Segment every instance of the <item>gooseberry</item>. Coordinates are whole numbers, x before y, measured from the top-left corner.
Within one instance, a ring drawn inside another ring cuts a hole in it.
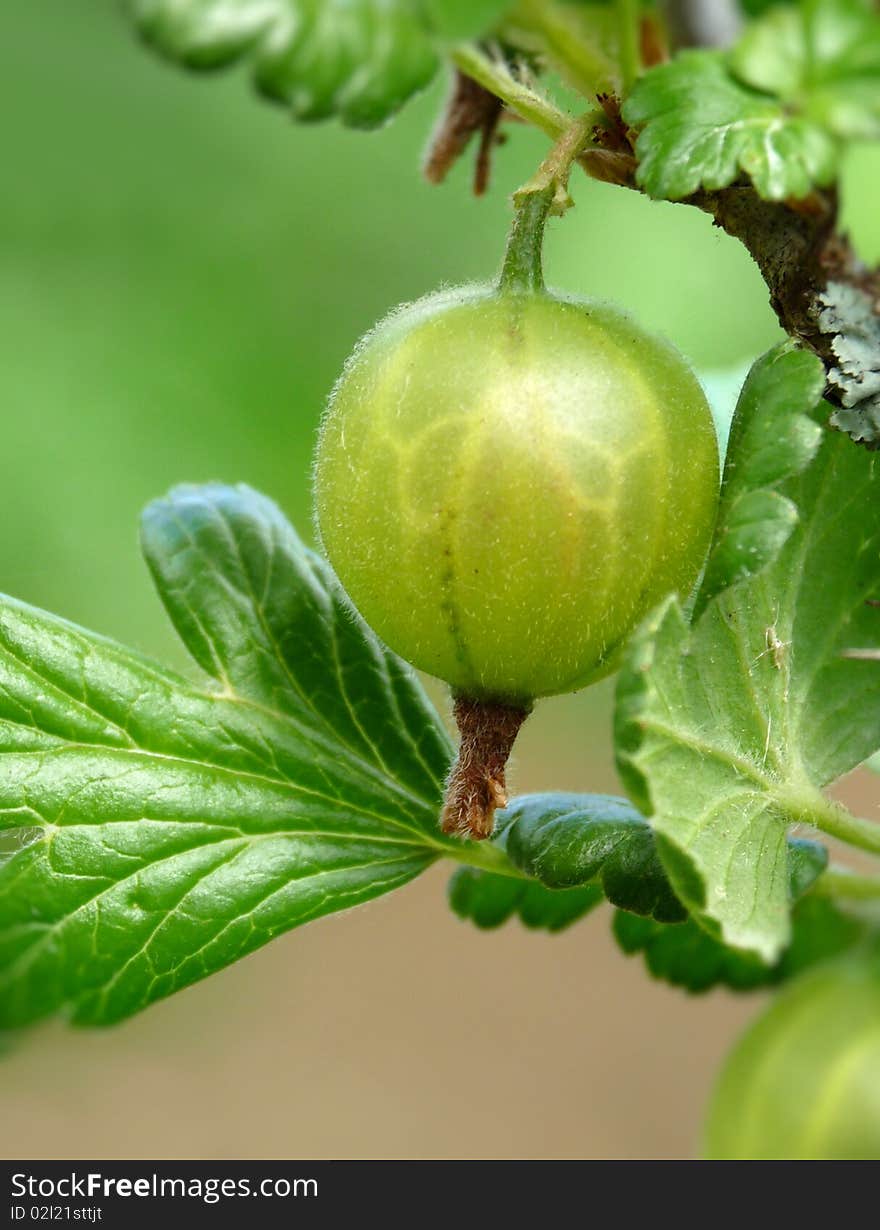
[[[316,452],[316,506],[322,544],[354,606],[387,644],[415,666],[448,682],[456,694],[517,704],[582,687],[609,671],[635,624],[668,592],[687,593],[698,573],[712,532],[718,488],[718,449],[709,407],[695,376],[671,345],[645,332],[620,310],[607,304],[478,286],[437,293],[392,313],[358,344],[331,396]]]
[[[880,970],[875,957],[862,961],[850,959],[812,970],[784,989],[734,1049],[723,1070],[710,1107],[707,1141],[708,1156],[720,1159],[774,1160],[829,1159],[876,1159],[880,1154]]]
[[[713,528],[718,486],[718,451],[711,414],[698,382],[677,352],[610,305],[547,294],[541,271],[542,234],[550,210],[565,207],[564,180],[548,164],[518,195],[500,282],[440,292],[394,312],[360,342],[332,393],[318,440],[315,504],[323,545],[353,603],[388,645],[411,663],[451,684],[461,742],[446,788],[440,828],[481,838],[491,835],[495,810],[507,802],[504,765],[534,698],[580,688],[610,670],[637,621],[666,593],[688,591],[699,571]]]

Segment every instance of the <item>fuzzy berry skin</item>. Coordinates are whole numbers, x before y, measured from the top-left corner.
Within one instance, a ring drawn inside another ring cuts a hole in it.
[[[317,517],[323,546],[352,602],[387,645],[418,668],[447,681],[458,694],[517,703],[579,688],[612,669],[617,651],[642,617],[668,592],[687,593],[699,572],[712,532],[718,495],[718,447],[709,407],[696,378],[676,351],[607,304],[477,286],[438,293],[395,311],[360,342],[332,393],[320,434],[315,472]]]
[[[864,960],[846,959],[811,970],[783,988],[730,1054],[714,1092],[709,1115],[706,1146],[709,1158],[729,1160],[876,1160],[880,1155],[880,969],[875,952]]]

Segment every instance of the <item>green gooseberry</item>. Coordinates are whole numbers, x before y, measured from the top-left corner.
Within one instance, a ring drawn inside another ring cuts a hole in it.
[[[611,670],[636,623],[667,593],[688,594],[701,568],[714,525],[719,483],[718,447],[709,406],[695,376],[673,346],[646,332],[614,305],[555,296],[539,288],[502,285],[443,290],[393,312],[360,342],[333,391],[320,433],[315,473],[317,519],[324,548],[354,606],[392,649],[417,667],[448,682],[457,695],[525,706],[534,698],[579,689]]]
[[[811,970],[781,991],[757,1022],[745,1034],[726,1061],[710,1106],[707,1135],[707,1155],[717,1159],[775,1160],[876,1160],[880,1155],[880,972],[876,955],[859,960],[852,958]]]

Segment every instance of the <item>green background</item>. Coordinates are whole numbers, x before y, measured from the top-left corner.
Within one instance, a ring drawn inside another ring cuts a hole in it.
[[[143,504],[178,481],[244,480],[276,498],[301,531],[310,534],[310,458],[322,404],[353,342],[388,308],[440,285],[490,276],[504,245],[510,191],[528,177],[547,147],[543,138],[517,126],[497,155],[491,195],[476,201],[468,192],[469,159],[441,189],[420,179],[419,163],[445,89],[442,81],[386,129],[368,136],[335,125],[295,128],[282,111],[254,101],[242,72],[196,80],[168,66],[137,46],[117,4],[97,0],[29,0],[0,7],[0,589],[180,664],[181,656],[138,558],[136,520]],[[269,1078],[215,1141],[217,1110],[204,1092],[219,1072],[246,1067],[254,1024],[239,1001],[286,1016],[278,997],[279,957],[257,957],[114,1035],[112,1044],[70,1039],[57,1031],[15,1052],[6,1065],[8,1151],[163,1153],[157,1105],[155,1128],[112,1130],[120,1081],[137,1081],[149,1125],[151,1098],[163,1087],[154,1074],[159,1052],[191,1074],[197,1039],[208,1016],[230,1013],[221,1047],[191,1089],[181,1074],[168,1089],[187,1135],[165,1137],[165,1154],[460,1153],[462,1127],[444,1129],[442,1060],[418,1101],[418,1113],[380,1061],[374,1083],[354,1089],[373,1105],[325,1136],[271,1118]],[[578,207],[553,226],[546,247],[550,283],[569,292],[613,298],[675,341],[702,373],[741,367],[779,336],[764,287],[743,249],[693,211],[578,178],[572,184]],[[450,928],[444,960],[457,944],[480,945],[472,991],[499,999],[485,965],[503,955],[511,1003],[541,1013],[535,979],[605,940],[470,937],[445,916],[436,881],[410,891],[401,919],[418,954],[434,951],[435,978],[448,974],[447,999],[425,1003],[440,1038],[452,1045],[441,1006],[468,996],[460,965],[436,965],[435,936]],[[608,689],[543,705],[523,739],[515,772],[521,787],[613,788],[607,734]],[[614,1144],[614,1109],[601,1102],[594,1142],[579,1098],[580,1138],[568,1120],[571,1075],[559,1069],[557,1122],[574,1155],[629,1148],[633,1155],[674,1148],[677,1129],[620,1119],[623,1144]],[[352,946],[393,916],[395,901],[316,930],[317,940],[286,937],[282,951],[351,973]],[[877,150],[855,151],[846,170],[845,211],[863,256],[880,257],[880,216],[875,208],[880,179]],[[600,952],[620,990],[619,1010],[655,1013],[662,1032],[661,996],[634,966]],[[318,1064],[339,1062],[339,1046],[362,1073],[356,1038],[334,1042],[327,1015],[339,1010],[336,982],[313,1002]],[[494,1126],[503,1142],[513,1111],[503,1100],[509,1079],[483,1090],[477,1149]],[[561,1156],[565,1149],[531,1118],[501,1153]],[[353,1021],[369,1010],[371,1040],[396,1034],[365,983],[366,1000],[344,1000]],[[655,1053],[617,1090],[615,1106],[639,1106]],[[297,1123],[319,1122],[323,1103],[342,1094],[320,1084]],[[715,1050],[692,1053],[695,1105]],[[610,1046],[638,1047],[613,1014],[604,1022]],[[741,1009],[713,1008],[722,1045]],[[262,1046],[297,1045],[297,1026],[287,1023]],[[540,1020],[529,1017],[533,1049],[539,1047]],[[576,987],[566,1013],[582,1011]]]

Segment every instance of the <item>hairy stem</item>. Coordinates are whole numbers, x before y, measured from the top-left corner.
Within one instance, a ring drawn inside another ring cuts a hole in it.
[[[564,112],[553,103],[513,76],[508,67],[502,60],[489,56],[473,44],[462,44],[453,49],[451,56],[453,63],[463,72],[501,100],[508,109],[524,121],[535,126],[555,141],[566,131],[570,121]]]
[[[542,265],[543,236],[548,215],[553,211],[562,212],[568,203],[567,184],[572,164],[584,148],[593,126],[590,113],[569,125],[534,176],[514,194],[514,214],[499,282],[500,288],[505,291],[540,293],[544,288]]]
[[[864,901],[880,900],[880,876],[861,875],[840,867],[830,867],[817,881],[812,891],[830,897]]]
[[[495,810],[507,805],[505,771],[508,758],[519,729],[529,713],[529,708],[459,696],[454,702],[454,714],[460,733],[459,751],[448,778],[441,818],[441,830],[447,834],[469,835],[478,840],[490,837],[493,831]]]
[[[516,867],[502,848],[492,841],[467,842],[457,842],[453,845],[437,843],[437,849],[440,854],[457,862],[489,873],[522,880],[533,880],[530,876]]]
[[[555,186],[551,184],[540,191],[527,193],[516,202],[513,221],[509,233],[505,255],[499,280],[499,287],[503,292],[540,293],[544,288],[542,265],[542,253],[543,237],[546,221],[555,193]]]
[[[519,191],[518,196],[530,191],[540,190],[552,184],[566,188],[571,168],[590,142],[591,134],[599,121],[605,121],[605,113],[593,108],[575,120],[568,122],[552,150],[544,160],[532,180]]]
[[[855,816],[841,805],[827,798],[816,790],[809,789],[803,792],[793,792],[777,798],[780,808],[790,823],[803,823],[811,826],[854,847],[876,854],[880,854],[880,823]]]
[[[510,19],[513,29],[525,46],[548,59],[573,88],[586,97],[594,96],[600,90],[614,88],[617,82],[617,66],[592,34],[587,22],[574,5],[547,0],[521,0]]]

